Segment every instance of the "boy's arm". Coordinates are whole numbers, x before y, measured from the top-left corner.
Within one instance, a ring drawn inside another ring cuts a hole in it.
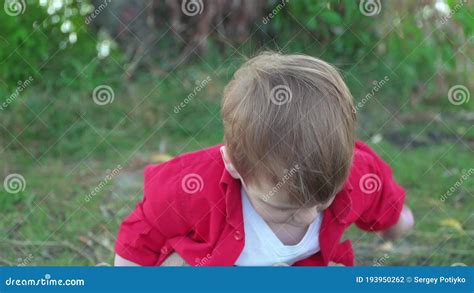
[[[126,259],[117,254],[115,254],[114,265],[115,266],[140,266],[140,265]]]
[[[185,261],[184,261],[178,253],[174,252],[160,265],[163,266],[191,266]]]
[[[380,235],[386,240],[394,240],[411,230],[414,225],[414,219],[413,215],[411,211],[408,207],[404,205],[399,218],[398,222],[393,226],[385,230],[380,232]]]
[[[159,266],[189,266],[177,253],[173,253]],[[135,263],[124,258],[117,254],[115,254],[114,266],[140,266],[139,264]]]
[[[361,229],[367,231],[378,232],[384,239],[391,240],[397,238],[412,228],[414,224],[413,216],[409,208],[404,205],[406,192],[404,188],[397,183],[392,173],[391,167],[376,154],[369,146],[359,140],[356,145],[364,154],[360,160],[360,169],[357,170],[360,177],[355,179],[359,181],[354,185],[360,196],[356,199],[362,208],[359,212],[358,218],[355,223]]]
[[[115,246],[115,251],[117,255],[115,259],[115,264],[127,266],[139,265],[146,266],[154,266],[161,265],[171,255],[173,251],[168,242],[168,239],[179,237],[185,238],[190,230],[190,226],[188,223],[187,208],[186,204],[189,200],[189,197],[185,197],[186,194],[180,192],[180,181],[170,178],[169,174],[175,174],[180,170],[175,170],[177,167],[168,168],[167,162],[159,165],[151,165],[145,168],[144,193],[142,200],[120,225]]]

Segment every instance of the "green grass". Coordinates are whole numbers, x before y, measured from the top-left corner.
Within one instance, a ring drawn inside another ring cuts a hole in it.
[[[136,156],[130,160],[130,166],[125,167],[122,173],[88,203],[83,199],[105,176],[104,169],[114,169],[121,160],[87,161],[75,168],[75,164],[64,163],[59,159],[46,160],[43,166],[33,166],[23,174],[27,181],[27,189],[15,198],[4,192],[0,197],[12,199],[8,205],[2,204],[3,219],[0,229],[7,239],[1,241],[2,263],[16,265],[18,258],[26,258],[32,254],[31,265],[94,265],[101,262],[112,262],[112,250],[115,234],[120,222],[131,210],[141,196],[141,181],[140,174],[142,166],[152,161]],[[406,237],[393,243],[393,248],[380,246],[384,243],[377,236],[354,229],[349,230],[348,236],[353,240],[358,264],[370,265],[387,255],[385,265],[450,265],[457,262],[473,265],[472,258],[474,227],[472,192],[474,188],[472,180],[466,181],[456,193],[443,202],[439,198],[460,178],[462,170],[470,168],[472,153],[463,145],[442,144],[438,146],[405,151],[393,163],[394,172],[399,182],[405,186],[408,192],[407,203],[412,209],[417,221],[415,229]],[[396,156],[401,150],[390,145],[375,146],[386,160],[390,160],[389,155]],[[441,225],[441,220],[454,219],[462,225],[462,231]],[[126,176],[136,180],[129,189],[118,186],[117,180],[124,180]]]
[[[13,173],[21,173],[26,180],[26,190],[17,194],[9,194],[3,188],[0,192],[0,235],[0,263],[6,265],[95,265],[102,262],[112,263],[115,236],[120,222],[133,208],[142,195],[141,172],[145,165],[155,161],[154,155],[161,150],[173,155],[219,143],[223,134],[219,117],[219,105],[223,86],[230,75],[229,68],[236,64],[220,64],[218,59],[209,64],[198,64],[184,68],[167,76],[139,76],[138,80],[124,85],[113,83],[115,98],[114,103],[100,107],[92,103],[91,94],[96,84],[79,92],[38,92],[32,87],[1,116],[0,138],[2,142],[0,157],[4,176]],[[474,181],[470,177],[445,202],[439,199],[468,170],[473,167],[472,150],[474,134],[470,121],[453,115],[459,108],[441,103],[429,108],[441,114],[441,120],[429,118],[413,121],[405,117],[388,118],[388,112],[396,113],[403,103],[396,104],[389,102],[397,93],[387,87],[384,101],[371,101],[359,113],[360,127],[358,131],[359,137],[370,142],[375,134],[383,139],[378,143],[370,143],[374,148],[392,167],[396,178],[407,190],[407,203],[415,213],[416,227],[410,234],[392,244],[383,243],[378,236],[351,228],[345,235],[353,240],[358,264],[371,265],[378,263],[385,265],[450,265],[458,262],[473,265],[472,254],[474,250]],[[196,86],[195,82],[204,80],[209,75],[212,81],[178,114],[172,111]],[[115,177],[88,202],[84,198],[105,179],[105,175],[119,165],[123,167],[119,175]],[[403,107],[401,113],[418,117],[424,108]],[[362,97],[368,90],[356,87],[354,97]]]
[[[474,247],[474,219],[473,215],[474,205],[473,196],[474,182],[469,178],[450,196],[446,200],[442,200],[443,194],[458,181],[464,173],[472,167],[472,151],[462,143],[455,144],[446,143],[438,145],[403,151],[392,145],[378,145],[373,147],[389,162],[393,160],[392,167],[396,178],[407,190],[407,204],[412,210],[415,216],[416,224],[415,229],[405,237],[388,246],[376,235],[361,233],[355,228],[348,232],[352,239],[361,239],[354,242],[358,261],[365,264],[370,265],[387,255],[385,265],[449,265],[459,262],[472,265],[472,251]],[[458,229],[452,225],[442,224],[448,219],[461,225],[462,229]]]

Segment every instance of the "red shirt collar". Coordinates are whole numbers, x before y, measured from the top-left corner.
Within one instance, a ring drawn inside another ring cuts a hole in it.
[[[243,216],[242,213],[242,203],[240,194],[241,188],[241,184],[240,180],[233,178],[224,166],[219,185],[221,190],[225,197],[226,207],[227,212],[226,215],[227,222],[234,227],[242,225]],[[229,194],[233,192],[235,194]]]
[[[352,208],[352,202],[350,194],[353,190],[352,184],[347,180],[340,192],[336,196],[334,201],[329,208],[337,219],[342,223],[345,224],[347,223],[347,218]]]

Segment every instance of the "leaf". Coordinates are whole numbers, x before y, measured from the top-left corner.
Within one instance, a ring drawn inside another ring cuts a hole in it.
[[[379,245],[376,249],[377,251],[390,252],[394,250],[394,247],[392,242],[390,241],[385,241],[383,244]]]
[[[172,156],[168,154],[162,153],[155,153],[157,154],[152,154],[150,158],[152,161],[158,163],[167,161],[173,158],[172,157]]]
[[[307,28],[314,31],[315,30],[316,30],[318,26],[317,23],[316,19],[317,18],[313,17],[306,23]]]
[[[447,218],[440,221],[440,225],[443,226],[451,228],[457,231],[462,232],[464,231],[460,222],[457,220],[453,218]]]
[[[342,23],[342,19],[340,15],[334,11],[328,10],[321,13],[321,18],[326,22],[331,25],[338,25]]]

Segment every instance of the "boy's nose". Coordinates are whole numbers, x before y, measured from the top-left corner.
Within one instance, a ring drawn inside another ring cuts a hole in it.
[[[313,208],[305,208],[301,209],[294,214],[293,218],[295,222],[299,224],[308,225],[312,223],[316,218],[318,214],[318,211],[316,207],[311,207]]]

